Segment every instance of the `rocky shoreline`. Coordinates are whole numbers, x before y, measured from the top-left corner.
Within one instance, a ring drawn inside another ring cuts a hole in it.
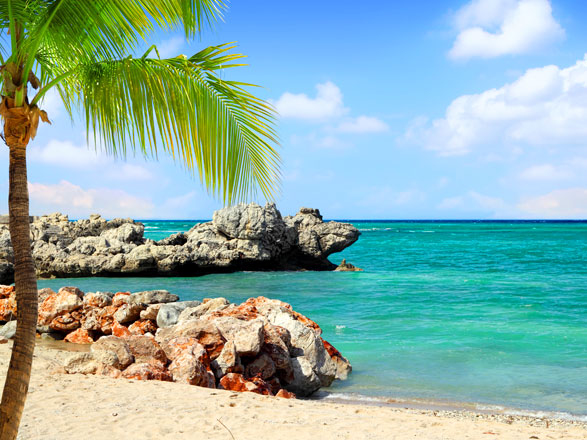
[[[246,270],[264,271],[273,270],[333,270],[337,267],[328,260],[328,256],[351,245],[359,238],[360,232],[353,225],[337,222],[325,222],[317,209],[303,208],[294,216],[282,217],[274,203],[261,206],[253,203],[225,208],[215,212],[211,222],[197,224],[186,233],[178,233],[158,241],[144,238],[144,225],[129,219],[115,219],[108,221],[96,214],[87,219],[70,222],[66,215],[55,214],[34,218],[31,224],[32,245],[37,274],[41,278],[53,278],[103,276],[190,276]],[[0,285],[13,283],[13,253],[7,224],[0,224]]]
[[[85,293],[74,287],[63,287],[57,293],[47,288],[39,290],[38,330],[40,337],[80,344],[91,344],[90,352],[72,355],[64,364],[64,372],[102,375],[118,378],[171,381],[201,386],[285,397],[307,396],[339,379],[344,380],[352,369],[350,363],[330,344],[321,337],[322,330],[314,321],[298,313],[287,303],[262,297],[252,298],[238,305],[221,298],[179,302],[179,297],[163,290],[136,292],[105,292]],[[0,286],[0,321],[8,321],[0,330],[0,339],[13,337],[16,326],[16,300],[13,286]]]

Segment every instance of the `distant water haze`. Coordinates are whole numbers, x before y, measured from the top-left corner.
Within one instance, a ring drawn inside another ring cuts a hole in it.
[[[317,321],[323,329],[325,338],[334,344],[352,362],[354,370],[348,381],[335,383],[329,391],[339,396],[374,396],[433,399],[561,412],[587,417],[587,222],[354,222],[362,232],[359,241],[343,252],[330,257],[337,264],[342,258],[366,270],[358,273],[297,272],[234,273],[191,278],[95,278],[40,281],[41,288],[74,284],[86,291],[168,289],[185,300],[221,296],[236,302],[260,295],[281,299],[292,304],[295,309]],[[193,227],[194,221],[145,221],[146,237],[156,240]]]

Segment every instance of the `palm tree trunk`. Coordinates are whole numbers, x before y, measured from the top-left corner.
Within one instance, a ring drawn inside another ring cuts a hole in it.
[[[35,344],[38,302],[36,276],[31,247],[29,217],[29,199],[27,181],[26,154],[26,145],[10,145],[9,200],[9,225],[11,240],[14,252],[15,282],[17,305],[17,328],[13,346],[11,358],[2,397],[0,412],[0,440],[12,440],[16,439],[29,385]]]

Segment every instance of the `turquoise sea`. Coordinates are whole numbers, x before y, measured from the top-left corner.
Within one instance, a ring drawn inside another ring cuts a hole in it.
[[[335,383],[328,391],[339,397],[357,399],[373,397],[428,400],[438,402],[475,402],[489,408],[502,407],[567,413],[587,420],[587,222],[376,222],[352,221],[362,232],[359,241],[342,253],[330,257],[337,264],[342,258],[366,270],[357,273],[313,272],[272,272],[211,275],[195,278],[94,278],[40,281],[40,286],[56,288],[73,283],[85,291],[165,289],[180,295],[182,300],[221,296],[236,302],[260,295],[282,299],[320,324],[325,338],[335,345],[352,363],[354,370],[348,381]],[[195,221],[146,221],[146,236],[155,240],[190,228]]]

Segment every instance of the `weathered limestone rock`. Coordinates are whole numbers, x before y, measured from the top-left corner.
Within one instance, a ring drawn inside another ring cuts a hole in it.
[[[156,319],[157,319],[157,324],[159,328],[163,328],[175,325],[178,321],[178,319],[182,311],[189,307],[195,307],[200,305],[202,303],[199,301],[182,301],[184,302],[179,302],[167,304],[163,304],[159,309]]]
[[[321,339],[324,346],[336,366],[336,373],[335,378],[341,380],[347,380],[348,374],[352,371],[352,367],[349,361],[333,346],[329,343],[323,339]]]
[[[127,379],[144,380],[150,380],[173,381],[171,374],[160,363],[154,362],[142,362],[140,363],[133,363],[122,372],[122,377]]]
[[[129,293],[131,292],[117,292],[112,298],[112,306],[117,307],[117,308],[123,306],[121,305],[127,304],[130,299],[131,294]]]
[[[112,300],[113,294],[109,293],[101,292],[96,292],[94,293],[87,293],[83,298],[83,306],[88,308],[92,307],[96,307],[101,308],[112,305]]]
[[[168,363],[168,359],[164,351],[161,347],[155,340],[153,337],[132,335],[126,341],[134,358],[136,363],[147,363],[155,361],[164,366]]]
[[[128,344],[124,339],[113,336],[103,336],[91,346],[91,353],[94,359],[104,364],[112,366],[120,370],[124,369],[134,361],[134,358],[131,352]]]
[[[305,356],[301,356],[292,359],[293,375],[293,380],[287,385],[286,389],[300,396],[307,396],[318,390],[322,384],[320,379],[314,370],[311,362]]]
[[[212,299],[204,299],[203,303],[195,307],[189,307],[183,310],[180,314],[178,318],[177,322],[181,322],[190,320],[197,319],[206,314],[212,312],[226,308],[229,304],[229,301],[224,298],[216,298]]]
[[[209,273],[244,270],[291,270],[302,269],[331,270],[336,267],[327,260],[328,256],[349,246],[359,238],[359,231],[350,224],[323,221],[318,210],[303,208],[295,216],[283,218],[273,203],[262,207],[253,203],[225,208],[214,213],[212,222],[198,224],[186,233],[179,233],[157,242],[143,238],[144,226],[129,219],[116,219],[107,221],[94,214],[90,219],[70,222],[66,216],[55,214],[39,217],[31,225],[33,255],[39,277],[117,276],[126,274],[172,276],[200,275]],[[13,283],[13,254],[7,225],[0,225],[0,283]],[[158,303],[166,300],[152,299]],[[139,302],[150,304],[143,299]]]
[[[173,381],[188,383],[194,385],[210,388],[215,388],[215,384],[214,375],[209,371],[208,358],[206,351],[202,345],[195,343],[183,350],[179,351],[176,346],[176,353],[172,353],[173,360],[169,366],[169,370],[173,377]]]
[[[219,356],[211,362],[211,367],[215,373],[216,377],[219,378],[229,373],[243,373],[244,369],[239,358],[233,341],[227,341],[224,346]]]
[[[2,337],[6,339],[13,339],[15,335],[16,331],[17,322],[15,321],[10,321],[0,328],[0,337]]]
[[[142,303],[133,302],[131,299],[129,302],[121,305],[119,309],[115,312],[113,316],[115,320],[122,324],[136,321],[140,316],[141,311],[145,310],[147,306]]]
[[[90,353],[82,353],[73,355],[66,359],[64,366],[65,371],[70,374],[95,374],[100,366],[100,362],[95,359]]]
[[[254,356],[258,354],[261,348],[264,338],[263,321],[245,321],[231,317],[221,317],[211,321],[218,329],[225,340],[233,341],[237,353],[241,356]]]
[[[145,310],[141,311],[140,316],[141,319],[146,320],[157,320],[157,317],[159,310],[163,305],[164,304],[151,304]]]
[[[138,292],[132,294],[130,301],[136,303],[149,305],[161,303],[170,303],[178,301],[179,297],[176,295],[172,294],[166,290],[151,290],[149,291]]]

